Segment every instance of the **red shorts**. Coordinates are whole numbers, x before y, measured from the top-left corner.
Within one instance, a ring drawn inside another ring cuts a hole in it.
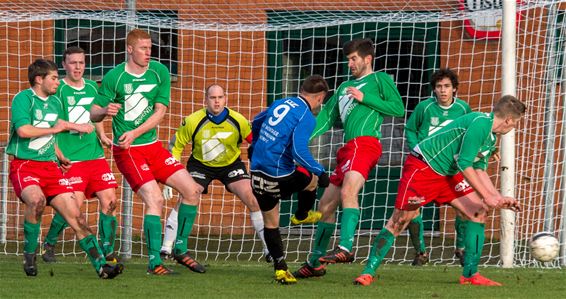
[[[458,198],[473,192],[473,188],[467,183],[461,173],[451,176],[443,176],[438,174],[426,163],[413,155],[409,155],[403,167],[402,176],[398,188],[398,192],[395,204],[395,208],[402,210],[415,210],[433,201],[438,205],[447,204]]]
[[[22,190],[31,185],[38,185],[48,200],[60,194],[64,193],[73,192],[73,188],[63,174],[57,163],[52,161],[44,161],[24,160],[16,158],[10,162],[10,170],[9,177],[17,197],[21,198]]]
[[[330,176],[330,182],[337,186],[341,186],[343,182],[346,172],[351,171],[356,171],[363,175],[367,181],[370,172],[376,165],[382,153],[382,146],[378,138],[367,136],[360,136],[349,141],[337,151],[337,165],[334,171]]]
[[[184,170],[184,168],[158,141],[148,145],[136,146],[132,146],[128,149],[122,149],[116,146],[112,147],[113,154],[117,167],[126,179],[134,192],[137,192],[142,185],[150,181],[155,180],[159,182],[164,183],[171,175],[180,170]]]
[[[96,192],[112,188],[117,188],[118,186],[114,176],[108,164],[104,158],[86,161],[74,162],[67,173],[65,174],[74,190],[82,192],[85,194],[86,198],[90,198],[94,197]]]

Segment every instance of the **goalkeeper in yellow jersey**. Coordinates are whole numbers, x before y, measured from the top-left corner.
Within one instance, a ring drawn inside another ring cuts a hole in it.
[[[264,254],[266,261],[271,262],[271,258],[267,249],[263,235],[264,225],[263,218],[256,199],[252,192],[249,175],[245,165],[240,158],[240,144],[245,140],[251,143],[252,136],[250,123],[243,115],[226,107],[226,97],[224,89],[216,83],[206,88],[205,103],[206,107],[195,112],[184,118],[177,132],[170,142],[170,149],[174,157],[180,161],[182,151],[188,143],[192,144],[191,154],[187,163],[187,169],[196,182],[201,186],[201,192],[205,195],[211,181],[216,179],[222,182],[230,192],[234,193],[247,207],[250,211],[250,217],[257,234],[262,241]],[[175,238],[178,225],[177,220],[177,212],[175,208],[170,214],[166,223],[164,240],[160,255],[164,257],[170,254]],[[172,196],[172,189],[165,186],[164,197],[169,200]]]

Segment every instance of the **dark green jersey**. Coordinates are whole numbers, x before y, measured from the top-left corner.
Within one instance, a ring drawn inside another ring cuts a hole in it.
[[[170,87],[171,85],[169,72],[163,64],[153,60],[149,62],[148,68],[143,74],[137,75],[128,73],[125,68],[126,64],[125,62],[117,66],[105,75],[98,93],[93,103],[104,108],[110,103],[118,103],[122,105],[120,110],[113,120],[114,143],[117,144],[119,139],[124,133],[135,129],[145,122],[153,113],[155,104],[158,103],[168,106],[170,101]],[[156,128],[153,128],[135,139],[132,144],[133,146],[154,143],[157,139]]]
[[[393,81],[388,74],[381,72],[375,72],[358,79],[349,81],[342,83],[331,98],[324,105],[316,119],[316,125],[311,138],[321,135],[333,126],[332,125],[339,117],[344,127],[344,141],[347,142],[352,139],[361,136],[371,136],[381,138],[381,133],[380,129],[383,121],[383,115],[400,117],[404,115],[404,106],[399,93]],[[349,96],[346,92],[348,87],[354,87],[360,90],[365,95],[361,103]]]
[[[18,135],[16,130],[25,125],[31,125],[38,128],[49,128],[54,126],[63,112],[62,104],[59,98],[55,96],[49,96],[46,98],[40,98],[31,88],[22,91],[15,96],[12,102],[11,111],[10,137],[7,149],[7,153],[21,159],[41,161],[57,161],[55,150],[55,136],[51,134],[33,138],[23,138]]]
[[[493,114],[477,112],[472,112],[458,118],[434,134],[419,142],[416,149],[423,155],[426,161],[432,168],[436,172],[442,175],[454,175],[469,167],[476,169],[486,170],[489,158],[495,150],[496,141],[496,135],[491,132],[493,123]]]
[[[420,102],[415,108],[408,120],[405,126],[405,133],[409,148],[412,149],[416,146],[418,142],[431,135],[447,125],[457,118],[472,111],[470,107],[466,102],[454,97],[454,101],[450,106],[444,107],[438,104],[437,99],[433,97]]]
[[[65,80],[61,80],[56,94],[63,103],[64,110],[62,118],[72,123],[81,124],[90,123],[90,108],[98,90],[98,86],[95,81],[87,80],[83,80],[85,85],[81,88],[77,88],[67,84]],[[83,161],[92,160],[104,157],[103,149],[94,131],[88,134],[80,133],[73,131],[65,131],[57,134],[57,142],[64,156],[72,161]]]

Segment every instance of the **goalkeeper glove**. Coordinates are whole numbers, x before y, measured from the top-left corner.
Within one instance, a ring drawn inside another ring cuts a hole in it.
[[[164,186],[162,193],[165,200],[169,200],[173,198],[173,194],[172,187],[166,186]]]

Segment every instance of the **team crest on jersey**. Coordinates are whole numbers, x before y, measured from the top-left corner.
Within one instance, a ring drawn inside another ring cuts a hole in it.
[[[43,119],[43,115],[41,110],[37,109],[35,111],[35,118],[37,119],[41,119],[39,120]]]
[[[431,125],[436,126],[438,126],[439,122],[439,118],[437,117],[431,117]]]
[[[133,85],[130,83],[126,83],[128,84],[124,84],[124,89],[125,93],[130,94],[133,92]]]
[[[76,102],[74,96],[68,96],[67,99],[68,104],[71,105],[75,105]]]

